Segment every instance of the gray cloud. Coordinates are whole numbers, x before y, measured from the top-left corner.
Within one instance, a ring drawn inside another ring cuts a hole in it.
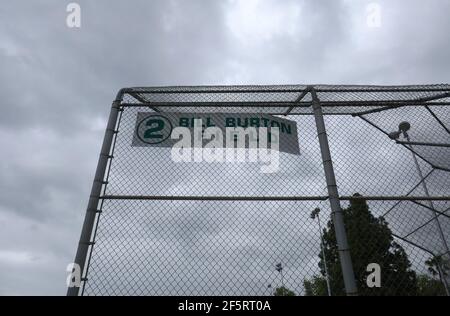
[[[6,1],[0,8],[0,88],[1,95],[0,145],[3,150],[0,165],[0,294],[65,294],[65,266],[72,261],[82,222],[110,104],[118,88],[130,86],[217,84],[343,83],[388,84],[433,83],[448,82],[450,45],[446,40],[450,22],[448,15],[450,4],[431,0],[425,8],[421,1],[379,1],[382,11],[382,24],[380,28],[369,28],[366,24],[366,6],[370,1],[325,1],[215,1],[78,1],[82,9],[82,28],[69,30],[65,23],[67,2],[49,1]],[[306,188],[321,168],[310,157],[317,157],[317,148],[310,146],[305,154],[305,160],[294,174],[275,175],[281,182],[308,192],[323,190],[320,177],[312,188]],[[383,154],[369,147],[359,151],[378,158],[351,166],[355,172],[364,172],[367,165],[382,161]],[[189,182],[180,184],[174,176],[158,189],[190,192]],[[352,152],[357,150],[350,143],[359,139],[340,139],[349,152],[336,152],[337,157],[353,157]],[[255,193],[276,189],[255,178]],[[299,233],[306,240],[317,239],[316,233],[306,231]],[[223,184],[207,191],[240,190]],[[352,183],[342,183],[342,192],[351,194]],[[438,179],[432,188],[441,192],[443,180]],[[317,269],[315,258],[305,258],[312,269]],[[315,131],[300,127],[300,131],[312,137]],[[216,176],[220,177],[227,168],[216,168]],[[411,182],[412,174],[407,174],[406,188]],[[403,156],[396,152],[391,155],[400,160]],[[384,150],[397,150],[391,143]],[[294,264],[297,275],[301,275],[301,269]],[[330,126],[335,127],[338,122],[330,119]],[[380,142],[381,136],[373,136],[374,142]],[[190,172],[177,169],[184,177]],[[387,176],[380,186],[389,185]],[[308,180],[295,180],[305,174]],[[207,228],[204,239],[211,238]],[[280,192],[294,192],[286,188]],[[341,172],[349,171],[344,165]],[[255,287],[262,286],[262,279]]]

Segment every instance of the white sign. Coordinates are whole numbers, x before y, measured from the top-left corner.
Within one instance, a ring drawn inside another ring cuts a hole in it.
[[[279,151],[299,155],[299,147],[296,122],[289,120],[266,114],[246,113],[181,113],[167,112],[163,113],[151,112],[138,112],[132,146],[139,147],[172,147],[179,141],[179,136],[173,137],[172,133],[175,128],[179,127],[188,128],[194,135],[194,127],[199,128],[198,124],[201,122],[201,129],[203,133],[209,128],[219,128],[225,136],[240,128],[246,130],[256,130],[256,135],[249,133],[245,134],[249,137],[259,137],[261,132],[268,133],[266,138],[268,148],[276,142]],[[238,142],[246,148],[250,145],[248,139],[244,142]],[[270,133],[273,128],[278,128],[277,133]],[[224,136],[223,148],[226,148],[225,138]],[[209,141],[205,138],[202,144]]]

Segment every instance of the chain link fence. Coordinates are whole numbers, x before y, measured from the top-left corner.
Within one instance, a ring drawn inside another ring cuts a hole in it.
[[[324,157],[318,137],[317,112],[313,112],[314,94],[323,112],[341,208],[352,264],[353,275],[359,295],[447,295],[450,269],[448,246],[450,239],[450,85],[384,87],[376,86],[292,86],[163,87],[124,89],[112,107],[118,111],[109,127],[111,146],[104,146],[100,159],[105,159],[104,172],[98,168],[94,184],[100,195],[92,194],[76,260],[83,268],[81,295],[350,295],[342,273],[341,247],[332,219],[336,211],[330,205],[329,177],[324,174]],[[256,162],[174,162],[169,148],[131,146],[139,112],[160,113],[255,113],[272,115],[296,121],[300,155],[280,152],[278,172],[262,173]]]

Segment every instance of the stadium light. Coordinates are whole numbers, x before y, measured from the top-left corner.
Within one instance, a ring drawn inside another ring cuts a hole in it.
[[[388,134],[389,138],[395,140],[399,139],[401,134],[406,139],[409,146],[407,146],[411,151],[417,172],[420,178],[424,192],[427,198],[430,198],[430,196],[427,185],[414,150],[408,132],[411,128],[411,124],[406,121],[402,121],[398,127],[398,131],[395,131]],[[433,218],[439,233],[442,244],[444,248],[445,254],[449,255],[450,251],[447,243],[441,226],[438,217],[434,204],[432,200],[428,200],[429,208],[433,213]],[[445,274],[441,279],[446,291],[447,295],[450,296],[449,286],[446,279]],[[442,268],[438,263],[438,269],[442,271]]]

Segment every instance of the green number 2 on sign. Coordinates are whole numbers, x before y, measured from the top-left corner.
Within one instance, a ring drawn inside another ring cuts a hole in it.
[[[163,135],[157,132],[163,131],[164,125],[165,125],[163,120],[157,119],[150,119],[146,122],[146,126],[150,126],[151,128],[147,129],[144,134],[144,138],[156,139],[160,139],[163,138]],[[152,125],[157,125],[152,127],[151,127]]]

